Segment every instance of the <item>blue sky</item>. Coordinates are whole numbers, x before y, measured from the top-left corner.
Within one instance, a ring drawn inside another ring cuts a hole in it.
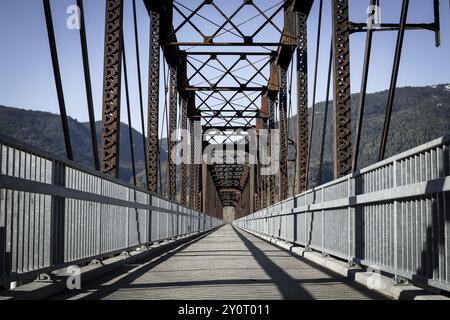
[[[59,113],[52,71],[42,3],[40,0],[0,0],[0,37],[2,45],[0,52],[0,104]],[[442,42],[440,49],[434,47],[434,34],[429,31],[408,31],[405,38],[404,49],[398,82],[398,86],[422,86],[450,82],[450,46],[449,42],[450,22],[450,14],[449,1],[440,1],[441,6]],[[75,0],[55,0],[51,1],[68,115],[81,121],[88,121],[78,30],[66,29],[67,7],[75,3]],[[104,16],[105,0],[85,0],[86,21],[96,116],[97,120],[101,119],[101,111],[103,60]],[[373,92],[388,89],[396,37],[396,32],[375,33],[368,91]],[[125,36],[126,40],[134,127],[139,130],[139,109],[132,23],[131,0],[125,0]],[[330,0],[324,0],[324,16],[320,58],[317,101],[324,100],[330,37]],[[144,106],[147,102],[149,17],[141,0],[137,0],[140,38],[142,78],[144,89]],[[352,92],[359,92],[364,51],[365,33],[351,35],[351,72]],[[433,18],[432,0],[412,0],[410,5],[409,23],[431,22]],[[311,92],[317,22],[318,0],[312,9],[308,25],[309,31],[309,56],[310,72],[309,83]],[[398,22],[402,0],[381,0],[382,22]],[[368,0],[350,0],[350,16],[352,21],[359,22],[366,21]],[[230,12],[242,0],[227,0],[223,10]],[[258,0],[262,9],[268,8],[274,2],[266,0]],[[178,0],[192,8],[198,1]],[[126,119],[125,107],[123,95],[122,122]],[[262,37],[271,35],[268,29]],[[216,1],[221,7],[224,1]]]

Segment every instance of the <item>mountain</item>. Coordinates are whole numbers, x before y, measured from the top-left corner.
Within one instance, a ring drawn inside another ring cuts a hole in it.
[[[450,84],[422,87],[406,87],[397,89],[386,150],[386,158],[400,153],[440,137],[450,134]],[[367,94],[363,126],[361,136],[359,162],[358,168],[363,168],[374,163],[378,162],[378,154],[381,138],[388,95],[388,91]],[[317,185],[320,149],[325,102],[316,104],[315,117],[311,157],[310,186]],[[332,101],[330,101],[328,110],[326,138],[324,157],[323,182],[331,181],[333,177],[333,142]],[[355,132],[359,108],[359,94],[353,94],[351,98],[352,104],[352,132]],[[293,139],[296,120],[295,115],[289,122],[289,136]],[[290,160],[295,158],[292,146],[289,151]]]
[[[388,157],[409,149],[439,137],[450,134],[450,85],[443,85],[420,87],[407,87],[397,89],[386,155]],[[64,157],[65,153],[64,143],[59,115],[44,112],[0,106],[0,133],[20,140],[57,155]],[[383,124],[388,92],[384,91],[367,95],[364,122],[361,139],[360,168],[376,162]],[[87,123],[81,123],[74,119],[69,117],[69,128],[71,136],[75,161],[87,166],[93,167],[89,127]],[[311,185],[316,185],[319,159],[320,141],[325,104],[323,102],[316,105],[311,161]],[[131,180],[131,159],[129,143],[128,125],[121,123],[120,154],[120,178],[127,182]],[[323,182],[332,180],[333,173],[332,156],[332,102],[330,102],[327,123],[327,130],[324,159]],[[133,128],[132,132],[135,149],[136,166],[139,177],[143,178],[144,164],[144,157],[141,134]],[[167,140],[163,138],[160,142],[162,147],[161,158],[162,163],[161,176],[165,179],[165,163],[167,159]],[[352,99],[352,125],[354,130],[358,112],[359,94],[353,94]],[[293,139],[296,120],[295,116],[289,120],[289,135]],[[101,129],[100,122],[96,122],[99,144]],[[294,148],[289,149],[289,158],[294,160]],[[291,181],[295,171],[291,169],[290,173]],[[294,164],[290,163],[291,168]]]
[[[66,151],[63,138],[61,122],[59,115],[45,112],[0,106],[0,133],[12,137],[41,149],[62,157],[66,157]],[[81,123],[70,117],[68,117],[69,128],[74,156],[75,161],[89,167],[94,168],[90,132],[88,123]],[[129,132],[127,124],[121,123],[120,150],[120,163],[119,178],[129,183],[132,177],[131,154],[129,142]],[[136,169],[138,173],[144,171],[144,156],[142,138],[141,133],[133,129],[132,133],[136,163]],[[166,151],[166,138],[161,141],[162,150],[161,159],[163,162],[167,160]],[[96,122],[97,143],[101,144],[101,121]]]

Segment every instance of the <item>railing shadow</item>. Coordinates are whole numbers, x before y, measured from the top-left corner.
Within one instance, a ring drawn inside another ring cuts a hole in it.
[[[310,300],[315,298],[311,294],[300,286],[297,286],[294,291],[292,285],[296,280],[286,273],[283,269],[278,266],[262,251],[256,246],[247,238],[244,236],[237,230],[234,227],[233,229],[244,244],[248,249],[261,267],[266,273],[273,281],[273,282],[278,288],[284,299],[293,299],[299,295],[299,293],[304,297],[302,298]]]
[[[150,270],[161,264],[188,247],[204,238],[213,231],[211,231],[187,243],[185,243],[174,249],[165,253],[157,259],[145,265],[139,269],[131,273],[127,273],[134,269],[136,264],[146,260],[150,260],[156,257],[154,256],[148,256],[138,260],[132,265],[125,266],[116,271],[108,273],[97,281],[90,281],[86,287],[86,288],[73,292],[67,292],[63,293],[64,299],[69,299],[80,294],[93,292],[80,299],[85,300],[99,300],[106,297],[121,288],[129,287],[132,282],[136,280]],[[103,285],[113,280],[124,273],[128,274],[112,284],[107,286]],[[92,292],[93,288],[97,291]]]

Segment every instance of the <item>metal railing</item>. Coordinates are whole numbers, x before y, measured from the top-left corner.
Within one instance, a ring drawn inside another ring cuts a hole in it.
[[[0,284],[48,272],[70,265],[74,265],[126,251],[148,244],[184,235],[206,231],[221,225],[222,221],[122,182],[118,180],[41,151],[32,148],[12,139],[0,135]]]
[[[277,238],[362,265],[377,268],[396,277],[412,280],[445,290],[450,292],[450,186],[449,155],[450,135],[423,145],[361,170],[353,174],[315,188],[238,220],[233,223],[240,228]]]

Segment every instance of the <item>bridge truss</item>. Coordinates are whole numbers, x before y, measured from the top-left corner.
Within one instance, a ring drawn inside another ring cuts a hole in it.
[[[169,0],[143,0],[150,18],[149,66],[147,128],[144,128],[145,109],[143,105],[136,4],[133,0],[133,15],[138,71],[142,131],[147,133],[142,142],[145,152],[145,184],[149,192],[164,193],[170,199],[220,217],[223,206],[233,206],[240,217],[309,189],[311,180],[311,148],[315,123],[315,108],[323,9],[323,0],[317,0],[319,12],[312,99],[308,96],[308,18],[315,1],[283,0],[269,4],[258,1],[247,0],[230,2],[209,0],[195,1]],[[433,23],[407,24],[409,1],[403,0],[400,22],[375,24],[372,18],[380,1],[370,0],[369,22],[356,23],[349,20],[349,0],[331,0],[332,30],[326,104],[322,127],[318,182],[322,183],[322,171],[326,130],[328,125],[334,127],[334,178],[341,178],[357,169],[373,33],[380,31],[396,31],[398,35],[388,102],[378,160],[384,159],[404,37],[406,30],[423,29],[433,31],[436,36],[436,46],[440,45],[439,1],[433,0],[435,18]],[[131,120],[123,29],[123,0],[106,0],[104,84],[101,150],[99,159],[93,134],[93,148],[95,167],[118,178],[119,162],[121,79],[124,70],[129,125]],[[270,139],[276,128],[279,134],[279,175],[262,175],[262,165],[250,161],[248,154],[245,161],[206,163],[202,156],[204,151],[215,146],[227,145],[234,150],[243,143],[247,152],[251,143],[245,131],[268,131]],[[366,32],[366,46],[356,131],[352,136],[350,76],[350,35],[357,32]],[[49,0],[44,0],[51,49],[68,157],[73,158],[52,25]],[[190,160],[180,166],[169,160],[163,185],[161,170],[160,122],[162,118],[167,129],[168,151],[173,150],[181,139],[191,142],[189,152],[183,149],[183,157]],[[80,33],[88,99],[92,96],[83,17],[83,26]],[[289,121],[292,112],[292,94],[296,96],[296,123],[292,125]],[[333,94],[332,123],[327,125],[330,90]],[[93,130],[92,98],[89,104],[91,131]],[[176,131],[181,128],[187,132],[183,138]],[[77,0],[83,16],[83,0]],[[136,170],[133,159],[133,176],[136,184]],[[293,176],[289,174],[291,166],[295,172]],[[312,112],[307,110],[312,100]],[[296,88],[292,89],[295,76]],[[200,128],[196,136],[195,127]],[[164,104],[164,114],[160,114]]]

